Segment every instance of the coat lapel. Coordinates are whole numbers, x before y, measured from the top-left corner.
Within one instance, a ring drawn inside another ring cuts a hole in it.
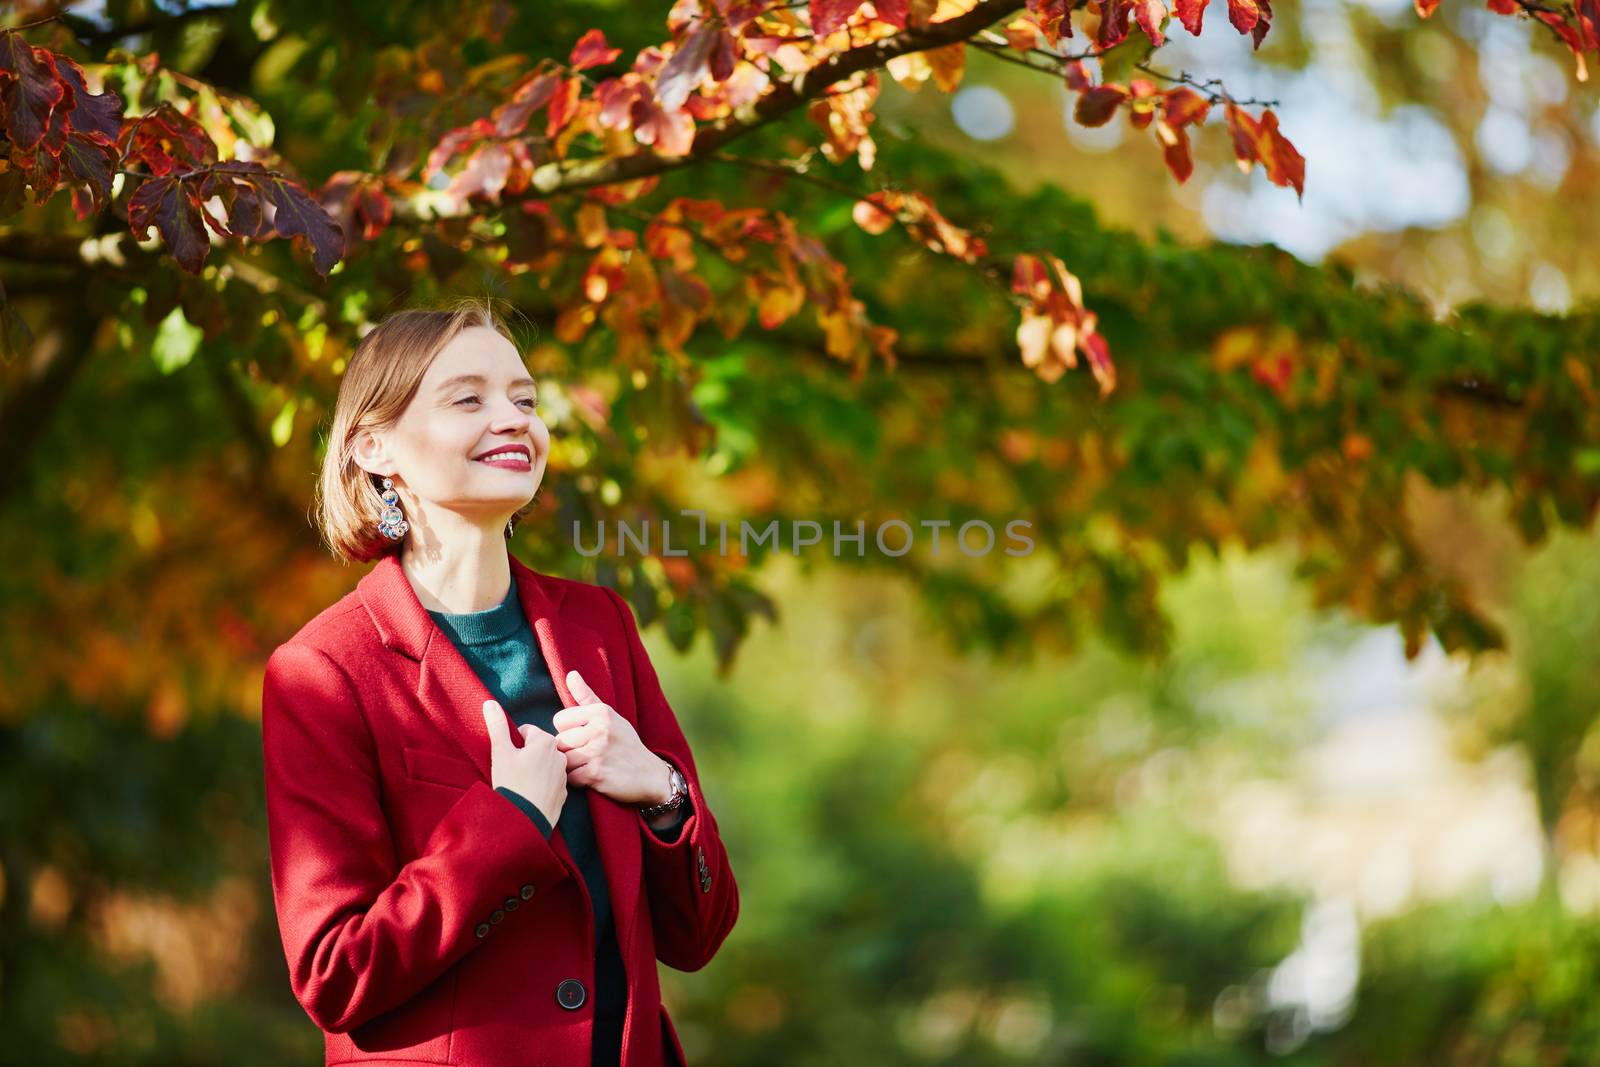
[[[422,606],[403,571],[397,553],[382,558],[357,586],[385,646],[420,662],[416,694],[423,712],[478,770],[486,784],[491,781],[489,739],[481,708],[493,696],[467,661]],[[522,606],[564,707],[577,705],[566,683],[567,672],[577,669],[601,700],[617,707],[609,656],[598,633],[562,609],[564,587],[525,565],[508,551],[509,564]],[[569,794],[569,804],[579,795],[586,798],[607,878],[619,940],[625,960],[630,946],[641,879],[640,833],[635,810],[591,788]],[[552,836],[552,845],[576,876],[579,871],[559,832]]]

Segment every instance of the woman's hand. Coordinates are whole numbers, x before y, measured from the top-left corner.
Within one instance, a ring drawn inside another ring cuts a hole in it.
[[[576,670],[567,674],[567,685],[578,705],[558,712],[553,719],[556,747],[565,753],[568,784],[593,788],[619,802],[636,805],[660,804],[670,798],[669,764],[646,748],[630,722],[609,705],[602,702]]]
[[[496,788],[503,786],[518,793],[536,806],[552,827],[556,826],[567,795],[566,760],[556,746],[555,738],[532,724],[518,727],[522,742],[520,749],[513,743],[508,716],[495,700],[487,700],[482,707],[491,744],[491,785]]]

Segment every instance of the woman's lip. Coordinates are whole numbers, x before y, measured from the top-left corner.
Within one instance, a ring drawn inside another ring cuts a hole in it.
[[[474,460],[487,465],[501,467],[514,470],[531,470],[531,462],[527,459],[513,455],[505,455],[500,457]]]

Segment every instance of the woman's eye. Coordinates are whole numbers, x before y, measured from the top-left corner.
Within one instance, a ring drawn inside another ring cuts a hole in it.
[[[528,410],[532,410],[537,407],[537,400],[533,398],[521,398],[518,403],[525,403]]]
[[[469,402],[477,402],[478,398],[474,395],[469,395],[459,399],[455,403],[458,405]]]

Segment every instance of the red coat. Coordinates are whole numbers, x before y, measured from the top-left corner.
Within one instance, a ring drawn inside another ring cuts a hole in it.
[[[588,1067],[594,1004],[593,916],[580,872],[558,832],[547,840],[524,814],[490,785],[489,742],[480,707],[492,695],[417,599],[395,555],[388,557],[272,654],[266,668],[262,717],[266,799],[275,905],[293,993],[326,1037],[326,1063],[450,1063],[467,1067]],[[641,642],[631,609],[608,588],[539,574],[510,556],[513,579],[564,706],[573,706],[565,674],[578,669],[597,695],[633,724],[645,746],[682,771],[694,811],[670,845],[656,837],[635,809],[592,790],[569,793],[569,804],[586,795],[606,874],[629,994],[622,1044],[622,1067],[655,1067],[684,1056],[661,1000],[656,961],[687,972],[704,967],[725,939],[739,914],[737,888],[715,820],[702,794],[692,755]]]

